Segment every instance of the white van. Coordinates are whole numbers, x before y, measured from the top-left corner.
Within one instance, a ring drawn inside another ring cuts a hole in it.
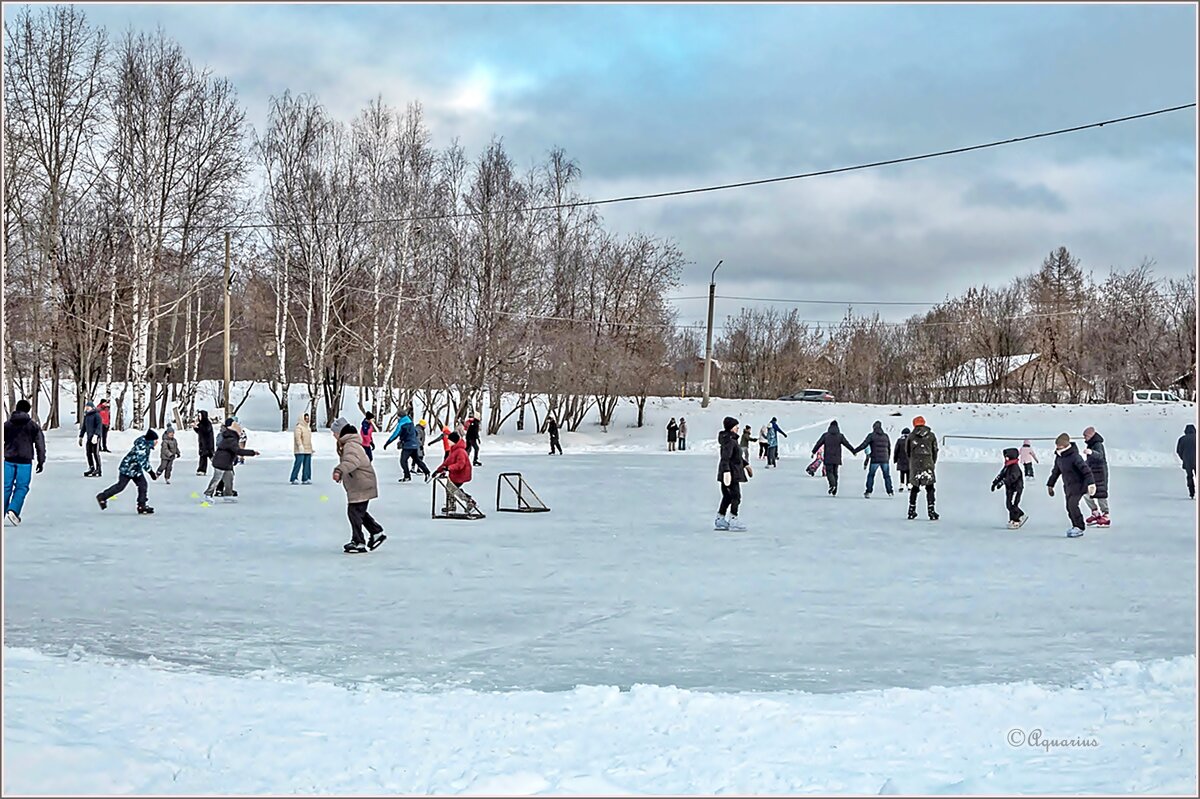
[[[1135,404],[1146,403],[1163,404],[1161,403],[1174,403],[1183,402],[1180,398],[1170,391],[1156,390],[1135,390],[1133,393],[1133,401]]]

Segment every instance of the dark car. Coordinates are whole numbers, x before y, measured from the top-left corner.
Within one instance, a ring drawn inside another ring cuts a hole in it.
[[[832,402],[835,402],[835,397],[827,391],[823,389],[805,389],[804,391],[791,395],[780,397],[779,400],[786,401]]]

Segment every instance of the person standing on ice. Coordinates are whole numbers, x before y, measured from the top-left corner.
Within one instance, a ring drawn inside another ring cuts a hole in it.
[[[464,442],[457,432],[451,432],[448,438],[450,448],[443,462],[433,473],[434,478],[443,473],[447,473],[447,493],[444,511],[448,514],[453,511],[455,498],[461,499],[469,512],[474,512],[477,508],[476,502],[462,487],[472,479],[471,462]]]
[[[1084,498],[1092,513],[1084,522],[1089,526],[1109,527],[1111,523],[1109,515],[1108,490],[1108,469],[1103,437],[1090,425],[1084,430],[1083,437],[1085,444],[1084,455],[1088,466],[1092,473],[1096,489],[1095,494],[1086,494]]]
[[[881,421],[876,420],[873,424],[872,432],[868,434],[856,452],[868,450],[869,470],[866,482],[865,498],[869,498],[873,490],[874,477],[877,470],[882,470],[887,494],[890,497],[894,495],[891,479],[889,462],[892,451],[890,437],[883,431]]]
[[[899,487],[901,491],[907,491],[909,487],[909,462],[907,450],[907,439],[911,432],[910,428],[906,427],[902,431],[901,435],[897,440],[894,451],[893,460],[897,468]]]
[[[89,477],[98,477],[102,476],[100,449],[102,437],[102,423],[100,415],[96,407],[90,401],[84,404],[84,417],[80,427],[79,444],[84,446],[86,440],[86,456],[88,464],[88,470],[82,476]]]
[[[1061,474],[1063,480],[1066,508],[1072,526],[1066,533],[1068,538],[1084,536],[1085,521],[1079,508],[1079,502],[1085,493],[1093,497],[1097,491],[1094,476],[1090,468],[1066,432],[1058,435],[1055,441],[1056,458],[1047,486],[1049,496],[1054,497],[1054,487]]]
[[[913,428],[907,439],[906,446],[910,470],[910,486],[908,519],[916,519],[916,503],[920,490],[923,486],[926,491],[928,518],[935,521],[940,518],[935,509],[935,499],[936,465],[938,454],[938,447],[936,435],[927,425],[923,416],[918,416],[913,419]]]
[[[1178,439],[1176,452],[1182,462],[1182,466],[1185,471],[1190,498],[1195,499],[1196,445],[1196,428],[1194,424],[1187,424],[1183,435]]]
[[[427,431],[425,419],[420,419],[417,423],[416,428],[419,446],[418,447],[418,454],[423,463],[424,462],[426,437]]]
[[[777,417],[772,417],[769,427],[767,429],[767,453],[768,467],[773,467],[777,468],[778,454],[778,436],[781,435],[786,438],[787,434],[778,424]]]
[[[752,475],[752,469],[744,460],[738,437],[738,420],[732,417],[725,417],[723,421],[723,430],[718,435],[718,439],[720,458],[717,478],[720,484],[722,497],[718,513],[714,522],[714,529],[722,531],[747,531],[746,525],[739,520],[738,514],[741,497],[740,484],[746,482]],[[731,516],[726,517],[727,511]]]
[[[99,443],[99,450],[103,452],[111,452],[107,446],[107,437],[111,421],[109,401],[105,398],[100,400],[96,407],[102,425]]]
[[[417,428],[407,411],[398,422],[393,434],[384,445],[385,450],[394,439],[399,438],[399,446],[401,453],[400,463],[404,475],[397,482],[411,482],[410,462],[414,464],[418,470],[426,476],[426,482],[430,477],[430,472],[420,455],[421,445]]]
[[[684,418],[680,417],[678,432],[678,450],[682,451],[686,450],[687,425]]]
[[[1033,464],[1039,462],[1034,450],[1029,439],[1024,440],[1019,452],[1019,460],[1024,470],[1024,476],[1031,479],[1035,477],[1034,472]]]
[[[668,451],[672,452],[676,450],[676,446],[678,431],[678,425],[673,416],[669,421],[666,430]]]
[[[751,443],[755,440],[752,436],[751,430],[748,424],[746,425],[741,425],[742,431],[740,441],[740,446],[743,462],[748,465],[750,458],[749,452]]]
[[[842,446],[853,454],[857,454],[857,450],[841,432],[837,420],[832,420],[827,431],[820,436],[812,449],[812,454],[816,455],[818,451],[823,450],[823,463],[828,484],[828,493],[833,496],[837,495],[839,467],[842,463]]]
[[[309,413],[304,413],[296,425],[293,432],[293,443],[294,461],[289,482],[293,485],[297,484],[297,478],[300,477],[305,485],[311,484],[311,472],[313,448],[312,439],[312,433]]]
[[[547,418],[547,430],[549,437],[550,450],[549,455],[559,454],[563,455],[559,437],[559,429],[555,419],[552,416]]]
[[[240,458],[259,455],[257,451],[241,448],[240,441],[242,432],[240,424],[231,416],[226,422],[212,460],[214,474],[204,494],[207,497],[211,498],[218,493],[228,501],[238,496],[234,488],[234,468]]]
[[[472,457],[472,462],[474,466],[481,466],[482,464],[479,459],[480,447],[480,420],[472,415],[468,420],[465,431],[466,447],[467,451]]]
[[[768,439],[769,425],[764,424],[760,429],[758,441],[759,443],[759,459],[762,460],[767,458],[769,448],[768,443]]]
[[[19,525],[25,499],[29,490],[35,452],[37,460],[36,473],[43,472],[45,457],[45,444],[43,431],[30,415],[31,405],[27,400],[23,399],[16,402],[14,411],[3,426],[4,448],[3,510],[5,518],[13,525]]]
[[[213,457],[215,450],[215,442],[213,426],[208,416],[208,412],[200,409],[198,422],[192,427],[198,438],[198,449],[199,461],[196,475],[203,475],[207,474],[208,460]]]
[[[96,499],[102,511],[107,508],[107,502],[125,489],[131,480],[137,487],[137,511],[138,515],[153,514],[155,510],[147,504],[147,483],[143,472],[148,473],[152,479],[157,479],[157,475],[150,465],[150,454],[156,445],[158,438],[157,431],[149,429],[144,435],[135,440],[130,450],[121,461],[119,468],[119,481],[96,495]]]
[[[373,451],[374,449],[373,436],[377,429],[374,420],[374,414],[368,411],[365,415],[360,427],[360,436],[362,441],[362,445],[368,459],[373,461]]]
[[[378,497],[377,476],[362,444],[360,432],[344,418],[339,417],[330,428],[337,443],[336,448],[340,460],[332,473],[332,479],[342,485],[347,494],[347,514],[351,528],[352,538],[344,547],[344,552],[351,554],[365,553],[376,548],[386,540],[382,525],[372,517],[368,510],[369,501]],[[365,525],[370,535],[369,540],[364,539],[362,530]]]
[[[169,486],[172,472],[173,462],[180,457],[180,450],[173,425],[168,424],[163,436],[158,473],[164,477],[165,484]]]
[[[1024,480],[1019,463],[1019,452],[1017,448],[1006,448],[1003,453],[1005,459],[1003,467],[992,483],[991,490],[995,492],[1002,484],[1006,491],[1006,505],[1009,515],[1008,529],[1016,529],[1022,526],[1028,518],[1019,506],[1021,496],[1023,492]]]

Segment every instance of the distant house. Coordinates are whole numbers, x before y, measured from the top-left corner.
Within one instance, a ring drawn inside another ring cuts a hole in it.
[[[1072,370],[1037,353],[979,358],[967,361],[934,382],[933,388],[947,401],[1048,402],[1086,401],[1092,397],[1094,390],[1093,384]]]
[[[701,356],[677,360],[673,366],[673,370],[680,388],[681,396],[702,396],[705,358]],[[710,395],[718,395],[723,371],[722,362],[714,357],[711,362],[710,381]]]

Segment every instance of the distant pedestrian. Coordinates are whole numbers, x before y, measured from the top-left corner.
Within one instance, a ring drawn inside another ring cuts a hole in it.
[[[765,424],[760,428],[758,440],[759,446],[759,459],[764,460],[767,458],[769,449],[768,440],[769,425]]]
[[[33,462],[36,454],[36,473],[42,473],[46,456],[44,433],[39,424],[30,416],[31,405],[25,398],[17,401],[13,412],[3,426],[4,449],[3,508],[4,515],[11,525],[20,525],[23,508],[31,483],[31,476],[34,471]]]
[[[552,416],[547,419],[547,430],[549,437],[550,455],[559,454],[563,454],[560,442],[559,429],[556,421]]]
[[[1020,507],[1020,500],[1023,492],[1024,480],[1019,463],[1019,452],[1017,448],[1007,448],[1003,451],[1004,459],[1004,464],[1001,470],[992,483],[991,490],[994,491],[1003,485],[1006,491],[1005,498],[1009,518],[1008,529],[1016,529],[1022,526],[1028,518]]]
[[[481,432],[480,425],[480,420],[472,415],[468,420],[465,431],[466,447],[468,454],[472,456],[472,462],[474,466],[480,466],[483,464],[479,461]]]
[[[1177,454],[1182,462],[1182,467],[1185,471],[1190,498],[1194,500],[1196,496],[1195,481],[1197,448],[1196,429],[1195,424],[1187,424],[1184,433],[1177,442]]]
[[[96,407],[101,423],[101,429],[99,445],[99,450],[103,452],[110,452],[107,443],[107,437],[110,427],[111,415],[109,402],[107,398],[100,400]]]
[[[1031,479],[1035,477],[1033,464],[1039,462],[1034,450],[1029,439],[1025,439],[1020,449],[1019,456],[1020,463],[1024,470],[1024,476]]]
[[[897,468],[899,487],[900,491],[907,491],[909,488],[909,462],[907,448],[907,440],[911,432],[910,428],[906,427],[902,431],[901,436],[897,439],[894,451],[893,461]]]
[[[825,433],[820,436],[812,448],[812,454],[816,455],[819,451],[823,450],[823,464],[828,485],[828,493],[833,496],[837,495],[838,485],[839,469],[842,464],[842,447],[854,454],[858,452],[841,431],[837,421],[833,419]]]
[[[1088,466],[1091,471],[1096,488],[1095,494],[1085,495],[1084,499],[1092,513],[1085,521],[1088,526],[1111,527],[1108,483],[1109,473],[1103,437],[1090,425],[1083,432],[1085,447],[1084,455]]]
[[[673,416],[669,421],[666,430],[668,450],[670,452],[676,451],[678,432],[678,425]]]
[[[168,424],[163,436],[158,473],[163,476],[165,485],[170,485],[174,461],[180,457],[180,451],[175,429],[172,425]]]
[[[1086,524],[1079,507],[1079,502],[1085,494],[1094,496],[1096,492],[1096,485],[1090,468],[1067,433],[1063,432],[1055,440],[1056,459],[1047,486],[1049,496],[1054,497],[1054,487],[1060,476],[1062,476],[1066,508],[1072,526],[1066,533],[1067,537],[1072,538],[1083,536]]]
[[[88,469],[82,476],[86,477],[102,477],[102,471],[100,454],[103,431],[103,426],[98,409],[90,401],[84,404],[84,416],[80,427],[79,444],[85,447]]]
[[[297,484],[297,478],[301,478],[304,485],[311,485],[313,447],[310,417],[308,413],[304,413],[296,425],[293,432],[293,445],[294,461],[289,482],[293,485]]]
[[[938,447],[936,435],[927,425],[923,416],[918,416],[913,419],[913,428],[907,439],[906,446],[910,469],[910,486],[908,519],[916,519],[916,502],[921,488],[925,487],[927,503],[928,518],[935,521],[940,518],[935,508],[936,465],[938,456]]]
[[[209,419],[208,412],[201,409],[198,414],[199,418],[193,427],[198,437],[198,449],[199,461],[196,475],[203,475],[207,473],[208,462],[215,452],[215,439],[213,425]]]
[[[678,432],[678,449],[682,451],[686,450],[687,425],[684,418],[680,417]]]
[[[725,531],[744,531],[748,528],[738,517],[741,498],[740,484],[752,476],[752,469],[743,459],[738,440],[738,420],[732,417],[725,417],[723,421],[723,430],[718,434],[719,454],[718,480],[720,484],[722,497],[717,515],[714,522],[714,529]]]
[[[373,453],[374,447],[373,436],[377,429],[374,420],[374,414],[368,411],[365,415],[360,427],[360,435],[364,451],[368,459],[373,461]]]
[[[742,430],[740,440],[740,447],[742,455],[742,459],[744,463],[749,464],[750,456],[750,445],[754,440],[749,424],[741,425]]]
[[[778,421],[776,417],[772,417],[771,421],[767,429],[767,453],[768,467],[778,467],[778,436],[788,437],[786,432],[778,425]]]

